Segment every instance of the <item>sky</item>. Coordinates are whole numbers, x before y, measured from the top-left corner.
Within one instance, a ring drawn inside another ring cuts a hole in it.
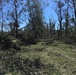
[[[53,19],[52,20],[54,19],[57,24],[57,22],[58,18],[56,14],[56,13],[53,8],[55,7],[55,4],[51,1],[53,0],[42,0],[45,1],[45,4],[48,3],[48,6],[45,8],[44,9],[43,13],[44,11],[44,22],[45,20],[48,24],[49,23],[49,19]],[[27,21],[26,22],[20,25],[20,28],[24,27],[26,25]]]
[[[58,22],[58,18],[56,13],[53,8],[54,8],[55,5],[54,4],[51,0],[45,0],[46,3],[47,1],[49,5],[45,8],[44,9],[43,14],[44,12],[44,22],[45,20],[48,24],[49,23],[49,19],[55,20],[56,24],[58,23],[57,20]],[[26,23],[22,23],[24,24],[20,25],[20,27],[24,27]],[[27,21],[26,20],[26,22],[27,22]]]
[[[58,19],[56,12],[54,10],[54,3],[50,0],[48,0],[49,6],[48,6],[44,9],[44,13],[45,19],[48,23],[49,21],[49,19],[59,20]]]

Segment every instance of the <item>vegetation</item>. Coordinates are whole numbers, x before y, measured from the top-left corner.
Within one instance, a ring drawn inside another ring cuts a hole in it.
[[[50,4],[52,2],[55,6],[55,8],[53,7],[58,18],[58,19],[56,22],[53,17],[49,19],[49,22],[45,21],[44,12],[44,10],[48,7],[49,3],[43,0],[0,0],[0,39],[0,75],[76,75],[76,0],[62,0],[64,1],[58,0],[52,0],[54,1],[49,0]],[[21,25],[24,25],[25,22],[27,22],[25,26],[21,28]],[[49,10],[51,10],[50,8]]]
[[[69,75],[67,74],[72,75],[72,74],[75,75],[76,73],[76,66],[75,68],[76,63],[75,58],[76,52],[76,48],[74,44],[66,44],[62,41],[63,42],[58,41],[54,41],[52,44],[46,45],[46,42],[39,42],[36,44],[27,46],[23,45],[25,46],[20,46],[23,48],[19,51],[18,51],[15,49],[11,48],[5,51],[4,50],[0,51],[0,65],[1,73],[4,73],[9,74],[7,73],[14,75],[14,74],[17,75],[40,75],[38,74],[43,75],[64,75],[62,74]]]

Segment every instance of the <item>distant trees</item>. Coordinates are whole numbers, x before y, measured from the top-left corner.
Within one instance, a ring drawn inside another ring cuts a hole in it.
[[[74,37],[76,34],[76,0],[62,0],[64,1],[58,0],[53,0],[53,1],[55,4],[55,9],[54,9],[58,17],[57,25],[56,22],[53,20],[52,22],[52,18],[50,18],[51,20],[50,19],[48,24],[46,21],[44,23],[44,15],[43,11],[47,5],[48,5],[46,1],[45,2],[40,0],[0,0],[0,17],[1,17],[0,21],[1,29],[0,28],[2,35],[4,32],[4,26],[5,28],[9,27],[9,31],[10,29],[9,33],[11,32],[12,37],[13,35],[17,38],[18,38],[19,26],[23,24],[22,23],[26,22],[26,16],[27,18],[27,24],[24,26],[26,26],[24,30],[20,33],[24,32],[25,34],[25,36],[34,38],[35,39],[43,38],[44,37],[52,37],[50,36],[55,35],[55,31],[57,33],[58,31],[58,37],[66,36],[67,37],[71,35],[68,35],[73,33]],[[42,4],[44,3],[45,5]],[[8,34],[7,30],[6,31]]]

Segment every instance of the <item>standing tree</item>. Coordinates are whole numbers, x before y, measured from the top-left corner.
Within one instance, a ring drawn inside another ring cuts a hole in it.
[[[8,3],[9,4],[8,11],[9,18],[6,18],[9,20],[10,18],[12,23],[13,21],[16,33],[16,38],[18,38],[18,32],[19,24],[24,21],[25,17],[26,6],[25,5],[26,2],[23,0],[10,0],[12,1],[9,0]]]
[[[69,15],[70,17],[69,12],[69,8],[70,4],[69,6],[69,0],[66,1],[66,0],[65,1],[66,6],[64,14],[65,16],[65,35],[67,38],[68,32],[69,20]]]
[[[5,0],[0,0],[0,12],[1,16],[0,14],[1,18],[1,31],[3,35],[3,26],[4,16],[3,12],[4,13],[3,9],[4,7],[4,2],[3,1]]]
[[[53,35],[55,34],[55,22],[51,20],[49,20],[49,22],[50,34]]]
[[[59,37],[62,37],[62,26],[63,14],[63,9],[64,3],[60,0],[54,2],[57,4],[56,8],[57,6],[56,10],[55,10],[58,16],[58,17],[60,28],[59,35],[60,33]]]
[[[41,1],[39,0],[27,0],[28,10],[29,17],[29,21],[31,24],[30,25],[32,30],[33,36],[35,39],[38,38],[40,38],[42,34],[43,24],[43,18],[42,14]]]
[[[74,19],[75,29],[75,33],[76,31],[76,0],[70,0],[70,2],[71,2],[74,13]]]
[[[71,2],[73,6],[74,12],[75,20],[76,22],[76,0],[71,0]]]

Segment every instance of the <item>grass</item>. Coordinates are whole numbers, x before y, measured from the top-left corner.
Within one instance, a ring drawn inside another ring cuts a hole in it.
[[[42,43],[44,42],[39,42],[38,44],[29,46],[26,46],[24,51],[19,52],[19,54],[20,54],[22,58],[26,58],[29,57],[27,58],[34,60],[32,59],[40,57],[41,58],[41,62],[45,64],[46,67],[42,69],[42,70],[44,74],[42,75],[45,75],[46,72],[46,75],[76,75],[76,47],[71,45],[62,43],[60,42],[56,42],[50,45],[46,45]],[[27,48],[27,52],[26,50]]]
[[[49,45],[45,45],[45,42],[40,42],[34,45],[26,46],[22,46],[22,50],[17,53],[18,54],[19,54],[22,59],[26,59],[27,58],[32,61],[33,61],[38,58],[40,58],[40,62],[44,64],[40,66],[42,67],[36,70],[38,71],[34,72],[35,74],[36,75],[76,75],[76,49],[75,45],[67,44],[57,41],[55,41],[55,42]],[[18,75],[16,72],[16,74],[14,73],[11,75]],[[18,74],[20,75],[22,74]],[[31,75],[33,75],[32,73]]]

